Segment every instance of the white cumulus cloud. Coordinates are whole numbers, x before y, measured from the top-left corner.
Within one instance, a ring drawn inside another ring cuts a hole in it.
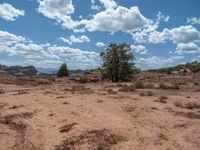
[[[162,33],[165,38],[165,39],[169,39],[173,41],[175,43],[186,43],[195,42],[199,40],[200,40],[200,33],[197,29],[192,26],[179,26],[181,27],[170,29],[171,30],[167,29],[163,29],[165,30],[161,33],[161,35]]]
[[[0,46],[4,45],[5,46],[14,44],[20,42],[25,42],[26,40],[27,39],[21,36],[17,36],[6,31],[1,31],[0,29]]]
[[[200,24],[200,16],[199,18],[195,17],[191,17],[193,18],[187,18],[187,23],[192,25],[196,24]]]
[[[97,41],[96,46],[100,48],[105,47],[105,44],[102,42],[98,42]]]
[[[180,55],[184,54],[184,53],[188,54],[195,53],[199,53],[200,52],[200,48],[197,44],[193,43],[178,43],[176,50],[176,53]]]
[[[71,44],[75,43],[79,43],[90,42],[90,40],[87,36],[83,35],[78,37],[76,37],[73,35],[72,35],[68,38],[60,37],[60,38],[62,41],[67,43],[71,45]]]
[[[145,26],[149,21],[149,20],[142,15],[139,10],[138,7],[132,7],[129,9],[125,7],[119,6],[116,8],[110,8],[93,15],[93,18],[90,20],[82,20],[81,23],[84,24],[85,24],[85,28],[89,31],[107,31],[113,33],[119,31],[129,31],[139,29]]]
[[[197,29],[190,25],[186,26],[182,26],[170,29],[166,28],[161,32],[157,31],[157,25],[153,26],[153,25],[149,28],[147,28],[143,30],[135,32],[136,33],[131,33],[132,36],[134,41],[138,43],[154,43],[152,44],[165,43],[167,40],[172,41],[176,44],[181,43],[190,43],[199,42],[200,40],[200,33]]]
[[[78,21],[75,21],[71,19],[71,14],[75,13],[74,12],[74,7],[72,3],[72,0],[38,0],[39,4],[38,12],[42,13],[45,16],[51,19],[53,19],[57,20],[58,23],[62,24],[63,27],[70,29],[74,29],[78,25]]]
[[[24,16],[25,15],[25,11],[24,10],[20,10],[15,8],[11,5],[7,3],[2,3],[4,4],[0,4],[0,17],[8,21],[12,21],[16,20],[16,18],[20,16]]]
[[[142,54],[147,54],[147,50],[148,51],[145,46],[141,45],[131,45],[131,49],[136,52]]]
[[[99,0],[104,6],[106,8],[116,8],[117,6],[117,2],[116,4],[115,0]]]
[[[1,31],[0,29],[0,55],[5,55],[9,57],[15,56],[16,57],[23,57],[24,62],[20,61],[19,65],[20,64],[23,64],[36,65],[36,67],[44,67],[42,68],[49,67],[57,67],[64,62],[70,67],[68,68],[77,69],[93,69],[99,67],[101,63],[101,59],[100,58],[99,53],[87,50],[83,50],[81,49],[55,45],[47,43],[45,44],[39,44],[32,42],[28,39],[24,37],[15,35],[6,31]],[[17,65],[17,61],[12,64]],[[11,60],[10,63],[12,62]]]

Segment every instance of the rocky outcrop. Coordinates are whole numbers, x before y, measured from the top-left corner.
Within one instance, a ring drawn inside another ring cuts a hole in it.
[[[28,66],[24,67],[20,66],[11,66],[9,67],[4,65],[0,65],[0,73],[1,75],[5,75],[20,76],[33,76],[37,75],[37,71],[35,67],[33,66]]]
[[[193,63],[188,63],[183,65],[179,65],[174,67],[165,68],[150,70],[147,71],[151,72],[166,73],[170,74],[179,75],[185,75],[193,73],[197,73],[200,72],[200,63],[196,62],[191,62]]]

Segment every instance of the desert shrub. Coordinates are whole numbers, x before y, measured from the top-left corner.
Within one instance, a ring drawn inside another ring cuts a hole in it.
[[[138,94],[141,96],[153,96],[155,94],[151,91],[146,91],[148,92],[144,91],[142,91]]]
[[[176,107],[183,107],[181,102],[177,101],[175,101],[174,104]]]
[[[69,76],[69,72],[67,68],[67,66],[64,62],[60,67],[57,73],[57,76],[60,77],[68,77]]]
[[[198,104],[194,102],[192,103],[190,102],[184,105],[186,106],[183,106],[187,109],[200,109],[200,104]]]
[[[54,77],[48,76],[48,81],[53,82],[55,82],[56,81]]]
[[[124,85],[120,83],[119,83],[115,86],[119,87],[123,87]]]
[[[129,85],[125,85],[127,84],[124,85],[120,88],[119,89],[120,92],[135,92],[135,90],[136,90],[134,85],[133,84]]]
[[[193,85],[199,86],[200,84],[199,82],[194,82]]]
[[[151,91],[148,91],[147,94],[147,96],[153,96],[155,94]]]
[[[5,92],[5,90],[4,92],[1,88],[0,90],[0,94],[4,94]]]
[[[144,91],[142,91],[138,94],[141,96],[147,96],[146,92]]]
[[[174,84],[171,89],[179,90],[180,88],[178,84]]]
[[[149,83],[145,85],[145,88],[150,89],[156,88],[155,87],[155,85],[151,83]]]
[[[135,87],[138,89],[143,89],[144,87],[144,85],[142,81],[138,81],[135,83]]]
[[[165,96],[162,96],[158,99],[165,99],[165,100],[169,98]]]
[[[80,83],[87,83],[88,82],[88,78],[85,76],[81,76],[80,79]]]
[[[69,80],[76,82],[80,82],[80,78],[78,77],[77,77],[71,76],[73,77],[69,77]]]
[[[200,89],[196,89],[195,92],[200,92]]]
[[[194,109],[195,105],[192,103],[187,103],[187,105],[186,103],[184,107],[188,109]]]
[[[72,90],[68,88],[67,89],[66,87],[63,91],[68,92]]]
[[[169,86],[167,84],[161,83],[159,84],[159,88],[164,89],[169,89]]]
[[[178,102],[174,102],[174,104],[177,108],[178,107],[189,109],[200,109],[200,104],[193,102],[186,103],[184,106],[181,102],[176,101]]]
[[[162,89],[172,89],[176,90],[180,89],[179,85],[177,84],[169,85],[162,83],[160,85],[159,83],[159,88]]]

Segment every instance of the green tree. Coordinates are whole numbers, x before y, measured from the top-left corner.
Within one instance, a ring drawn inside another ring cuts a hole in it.
[[[124,44],[110,44],[106,50],[106,51],[101,53],[100,55],[103,61],[102,70],[102,78],[111,80],[114,82],[124,81],[128,81],[132,79],[132,76],[135,70],[137,70],[134,63],[133,62],[134,58],[133,54],[129,53],[130,49],[131,51],[130,45]]]
[[[64,77],[65,75],[65,77],[69,76],[69,72],[67,68],[67,66],[64,62],[60,67],[57,73],[57,76],[60,77]]]

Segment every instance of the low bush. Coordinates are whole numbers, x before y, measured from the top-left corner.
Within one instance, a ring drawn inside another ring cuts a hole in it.
[[[180,102],[176,101],[175,103],[174,101],[174,105],[177,107],[179,107],[189,109],[200,109],[200,104],[199,104],[195,102],[191,102],[187,103],[184,105]]]
[[[190,102],[186,104],[185,105],[184,107],[188,109],[200,109],[200,104],[194,102],[192,103]]]
[[[155,94],[151,91],[148,91],[147,94],[147,96],[153,96]]]
[[[142,91],[138,94],[141,96],[147,96],[146,92],[144,91]]]
[[[160,85],[159,83],[159,88],[162,89],[169,89],[169,85],[162,83]]]
[[[1,88],[0,90],[0,94],[4,94],[5,92],[5,90],[4,92]]]
[[[87,83],[88,82],[88,78],[85,76],[81,76],[80,79],[80,83]]]
[[[180,88],[178,84],[169,85],[167,84],[161,83],[160,85],[159,83],[159,88],[162,89],[172,89],[176,90],[180,89]]]
[[[144,85],[142,81],[138,81],[135,83],[135,87],[138,89],[143,89],[144,87]]]
[[[175,101],[174,104],[176,107],[183,107],[181,102],[177,101]]]
[[[148,92],[142,91],[138,94],[141,96],[153,96],[155,94],[151,91],[146,91]]]
[[[155,85],[151,83],[149,83],[145,85],[145,88],[150,89],[154,89],[155,87]]]

